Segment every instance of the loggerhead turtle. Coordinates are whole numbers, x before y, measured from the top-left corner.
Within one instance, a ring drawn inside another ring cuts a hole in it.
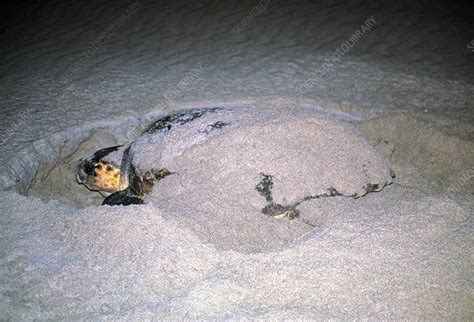
[[[159,195],[166,195],[167,200],[186,198],[200,204],[205,204],[203,199],[211,192],[224,202],[238,198],[258,207],[264,214],[293,219],[298,216],[297,206],[306,200],[323,197],[342,196],[357,198],[373,191],[378,191],[392,182],[393,174],[387,162],[349,125],[309,109],[301,110],[222,108],[215,107],[179,111],[159,119],[148,126],[137,140],[124,149],[120,167],[106,158],[109,154],[120,149],[121,145],[109,147],[97,151],[89,157],[78,161],[76,178],[78,183],[86,186],[89,190],[110,193],[103,201],[103,205],[120,205],[141,204],[151,193],[155,184],[160,181]],[[320,156],[335,158],[331,164],[321,164]],[[344,173],[346,180],[333,180],[333,173]],[[175,186],[173,192],[166,191],[166,181]],[[353,147],[353,152],[345,150],[346,145]],[[185,192],[175,192],[183,187]],[[178,179],[168,180],[176,175]],[[323,129],[324,137],[320,134]]]
[[[133,143],[124,150],[120,167],[115,162],[104,159],[110,154],[120,149],[124,145],[119,145],[100,149],[87,158],[82,158],[78,161],[77,166],[76,180],[78,184],[82,184],[90,190],[100,192],[105,198],[102,205],[120,205],[143,204],[144,202],[142,198],[152,190],[155,181],[159,180],[171,174],[167,169],[157,169],[153,168],[147,169],[138,169],[133,162],[131,155]],[[162,134],[167,132],[176,126],[183,125],[196,119],[207,113],[221,109],[219,108],[205,108],[181,111],[161,118],[149,125],[143,132],[140,137],[147,138],[156,134]],[[224,124],[213,124],[212,127],[217,128],[224,126]]]

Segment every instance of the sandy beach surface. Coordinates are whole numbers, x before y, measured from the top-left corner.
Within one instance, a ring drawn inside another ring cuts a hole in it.
[[[211,0],[184,5],[147,2],[49,2],[5,7],[5,17],[0,24],[0,108],[0,320],[10,320],[256,319],[414,319],[471,320],[474,316],[473,278],[474,148],[474,75],[473,8],[465,2],[437,3],[427,8],[421,1],[375,5],[367,2],[303,2],[245,1],[237,6]],[[101,207],[102,197],[75,183],[76,160],[104,147],[134,142],[149,123],[175,110],[221,107],[254,112],[258,121],[199,147],[183,147],[181,156],[168,161],[180,167],[182,175],[161,180],[144,205]],[[254,190],[259,178],[252,172],[234,172],[234,164],[243,164],[248,158],[247,169],[275,172],[274,197],[280,203],[291,203],[335,186],[346,194],[305,200],[298,205],[300,219],[280,220],[261,214],[265,199]],[[381,191],[354,198],[349,195],[359,191],[363,172],[358,165],[377,158],[372,172],[385,178],[389,167],[397,174]],[[280,118],[269,126],[265,116],[282,111],[294,116],[303,109],[312,117]],[[272,149],[261,150],[266,161],[251,158],[255,150],[241,143],[266,144]]]

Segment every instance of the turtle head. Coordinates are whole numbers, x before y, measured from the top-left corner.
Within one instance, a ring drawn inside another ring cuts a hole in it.
[[[118,150],[122,145],[105,148],[97,151],[94,154],[87,158],[81,158],[77,164],[77,168],[76,179],[77,183],[85,185],[90,190],[94,191],[115,192],[120,190],[120,168],[113,162],[105,160],[104,158],[111,153]]]

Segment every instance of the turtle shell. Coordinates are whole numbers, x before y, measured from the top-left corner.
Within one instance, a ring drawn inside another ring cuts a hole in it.
[[[285,109],[245,108],[209,108],[182,111],[163,118],[150,125],[136,142],[132,144],[130,151],[131,164],[140,171],[167,169],[173,174],[158,182],[146,199],[162,204],[178,203],[193,208],[209,211],[224,204],[244,204],[248,207],[260,210],[269,209],[269,204],[280,205],[284,208],[295,207],[306,200],[323,197],[342,196],[358,198],[372,191],[378,191],[393,181],[389,164],[359,133],[351,124],[310,109],[289,108]]]

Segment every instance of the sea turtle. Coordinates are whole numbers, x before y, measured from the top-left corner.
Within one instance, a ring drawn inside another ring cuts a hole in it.
[[[153,168],[145,170],[137,169],[131,158],[131,152],[132,144],[124,150],[120,167],[114,162],[105,159],[109,154],[120,149],[124,145],[119,145],[105,148],[98,150],[89,157],[78,161],[76,179],[77,183],[85,185],[90,191],[97,191],[106,196],[102,205],[121,205],[142,204],[144,196],[152,190],[154,182],[163,178],[171,174],[167,169],[158,169]],[[142,138],[164,133],[170,131],[174,126],[186,124],[201,116],[206,113],[216,110],[216,108],[208,108],[204,109],[198,109],[188,110],[172,114],[159,119],[147,127],[141,135]],[[214,127],[218,127],[223,126],[223,124],[214,124]]]
[[[147,127],[136,141],[124,148],[120,166],[108,159],[109,154],[120,149],[120,145],[97,150],[92,156],[78,160],[76,180],[91,190],[109,194],[103,201],[103,205],[120,205],[141,204],[153,194],[158,200],[188,202],[199,207],[215,207],[215,203],[205,201],[210,195],[228,205],[243,200],[265,214],[293,219],[299,216],[298,205],[307,200],[321,197],[344,196],[357,198],[373,191],[378,191],[392,182],[392,175],[389,165],[351,125],[310,109],[262,109],[217,107],[179,111],[158,119]],[[152,189],[159,181],[160,189]]]

